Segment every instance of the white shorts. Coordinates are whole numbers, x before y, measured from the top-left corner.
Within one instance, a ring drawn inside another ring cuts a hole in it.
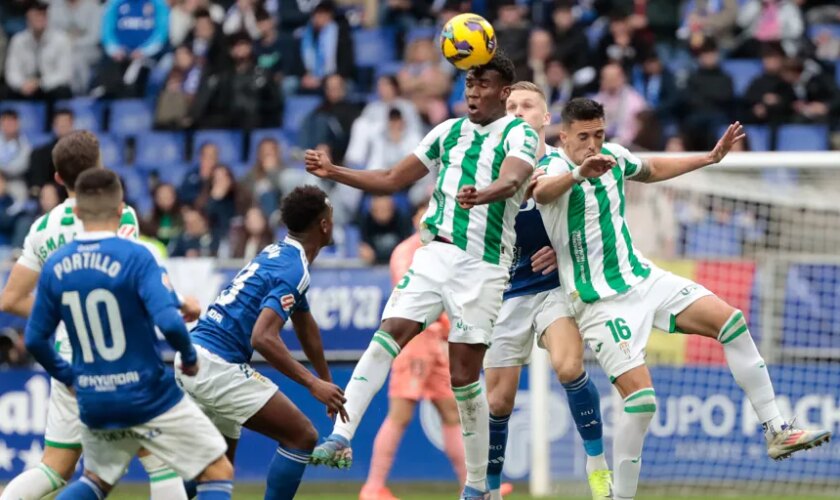
[[[573,316],[568,301],[568,295],[559,288],[525,296],[513,297],[503,302],[492,336],[492,342],[485,356],[484,368],[498,368],[524,365],[529,362],[534,343],[551,324],[558,319]]]
[[[675,317],[697,300],[712,294],[708,289],[690,280],[654,267],[649,277],[623,294],[600,300],[593,304],[585,304],[578,298],[572,304],[578,326],[585,341],[612,382],[619,376],[633,368],[644,364],[645,349],[653,327],[671,333],[676,332]]]
[[[81,448],[82,437],[78,403],[75,397],[66,385],[54,379],[50,379],[50,392],[45,433],[45,445],[55,448]]]
[[[91,471],[110,485],[114,485],[124,474],[127,467],[140,448],[144,448],[168,465],[181,477],[188,480],[193,479],[203,472],[208,466],[225,454],[227,447],[225,440],[194,402],[185,396],[180,402],[163,414],[145,423],[127,429],[111,430],[94,430],[82,425],[85,469]]]
[[[451,324],[448,340],[453,343],[478,344],[490,345],[493,327],[501,307],[503,293],[509,277],[508,269],[503,266],[490,264],[466,253],[455,245],[434,241],[416,251],[409,270],[393,291],[384,310],[382,319],[403,318],[427,325],[435,322],[444,310],[448,314]]]
[[[184,376],[180,368],[181,364],[180,355],[176,352],[175,361],[175,377],[177,382],[198,405],[216,426],[223,435],[232,439],[240,438],[242,425],[261,409],[278,391],[277,385],[259,373],[247,363],[237,364],[230,363],[200,346],[194,345],[198,355],[199,370],[195,377]]]

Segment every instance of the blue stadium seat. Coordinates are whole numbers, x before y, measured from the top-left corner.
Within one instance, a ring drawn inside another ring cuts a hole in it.
[[[406,43],[410,43],[416,40],[421,39],[426,39],[437,40],[439,33],[436,27],[430,26],[422,26],[410,29],[405,38]]]
[[[393,30],[385,29],[361,29],[353,32],[353,37],[355,60],[357,66],[364,67],[376,67],[380,64],[392,61],[397,58],[396,47],[396,38]]]
[[[154,174],[157,176],[161,182],[171,184],[177,188],[180,186],[184,178],[191,167],[189,164],[183,163],[170,163],[163,166],[147,165],[139,165],[135,167],[143,171],[148,178]]]
[[[733,81],[734,91],[736,96],[742,96],[746,91],[750,83],[763,72],[763,67],[760,59],[733,59],[722,61],[722,69],[732,77]]]
[[[321,104],[321,97],[317,96],[301,95],[292,95],[287,98],[285,103],[283,121],[283,130],[290,134],[296,134],[299,130],[304,119]]]
[[[378,78],[384,75],[395,75],[399,73],[404,64],[403,61],[390,61],[377,65],[375,68],[375,78],[379,79]]]
[[[236,180],[241,180],[250,170],[252,165],[247,163],[239,162],[235,163],[229,164],[229,168],[230,167]]]
[[[229,165],[241,161],[243,140],[242,132],[237,130],[202,130],[195,133],[193,141],[193,158],[197,160],[199,151],[202,145],[206,143],[213,143],[218,147],[219,155],[219,162]]]
[[[46,107],[44,103],[40,102],[12,101],[4,101],[0,103],[0,110],[13,109],[18,112],[21,131],[26,134],[35,133],[41,133],[45,131],[46,115]]]
[[[145,101],[141,99],[128,99],[124,100],[116,100],[111,105],[109,132],[121,136],[134,136],[151,129],[153,122],[153,114],[150,105]]]
[[[828,149],[828,127],[825,125],[797,125],[784,125],[779,127],[777,134],[777,151],[823,151]]]
[[[290,151],[288,139],[282,129],[262,129],[252,130],[250,136],[250,142],[246,159],[249,164],[253,164],[256,160],[258,147],[261,141],[265,139],[273,139],[277,141],[281,148],[281,154],[284,160],[288,160]]]
[[[124,155],[124,143],[123,141],[108,134],[98,134],[99,139],[102,162],[106,167],[110,167],[119,165],[123,165],[125,160]]]
[[[34,148],[48,144],[53,141],[55,136],[51,133],[43,132],[32,132],[30,133],[26,133],[25,135],[29,142],[32,147]]]
[[[747,139],[751,151],[759,152],[770,151],[771,149],[771,129],[765,125],[744,125],[744,128],[747,135]],[[722,136],[729,125],[723,125],[718,130],[718,137]]]
[[[139,165],[145,167],[167,168],[170,164],[181,164],[184,160],[184,146],[185,142],[183,134],[178,132],[143,132],[136,137],[135,150],[135,165]]]
[[[810,26],[807,31],[807,35],[809,39],[814,40],[817,36],[823,32],[829,32],[833,38],[840,38],[840,25],[836,24],[816,24]]]
[[[57,110],[62,108],[72,110],[74,117],[74,125],[76,129],[83,129],[98,132],[103,129],[103,120],[102,116],[103,106],[101,102],[91,98],[74,98],[74,99],[58,101],[56,105]]]

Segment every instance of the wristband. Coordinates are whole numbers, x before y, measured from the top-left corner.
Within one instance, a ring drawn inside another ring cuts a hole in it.
[[[583,182],[583,181],[587,179],[581,175],[581,171],[580,167],[575,167],[572,171],[571,173],[574,180],[579,184]]]

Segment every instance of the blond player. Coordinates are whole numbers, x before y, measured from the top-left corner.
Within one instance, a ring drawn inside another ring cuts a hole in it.
[[[82,224],[74,214],[75,198],[72,187],[81,173],[92,168],[101,168],[99,142],[95,135],[86,131],[76,131],[62,138],[53,149],[52,156],[56,168],[55,181],[68,188],[68,199],[34,222],[24,243],[22,255],[12,269],[7,283],[0,296],[0,310],[23,317],[29,317],[34,301],[34,291],[44,262],[54,251],[72,240],[77,233],[82,231]],[[52,379],[46,426],[44,455],[38,467],[25,471],[10,482],[0,495],[0,500],[37,500],[64,486],[73,475],[81,453],[81,425],[76,399],[64,385]],[[151,479],[151,498],[162,500],[186,499],[181,479],[158,458],[146,454],[140,459]],[[139,232],[136,213],[131,207],[125,207],[118,234],[127,238],[137,238]],[[65,360],[71,360],[72,353],[64,326],[60,325],[56,332],[56,349]],[[184,303],[183,313],[189,310],[190,319],[195,319],[200,312],[196,302]]]
[[[614,431],[614,499],[634,499],[641,469],[643,440],[658,407],[652,381],[643,355],[652,327],[675,333],[693,333],[720,341],[733,377],[745,393],[764,428],[769,456],[774,459],[786,458],[796,451],[815,447],[829,440],[831,432],[800,430],[781,416],[768,370],[750,334],[744,315],[701,285],[659,269],[644,258],[634,246],[625,218],[624,182],[660,182],[721,161],[735,143],[745,138],[741,124],[732,123],[709,154],[641,161],[620,145],[605,142],[604,106],[590,99],[579,98],[569,101],[562,112],[562,150],[547,156],[539,163],[549,174],[540,178],[534,192],[553,245],[559,256],[560,275],[581,333],[624,400]]]

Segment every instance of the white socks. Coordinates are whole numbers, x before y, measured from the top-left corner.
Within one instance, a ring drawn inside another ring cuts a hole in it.
[[[774,389],[765,363],[757,349],[748,329],[742,312],[736,310],[722,328],[718,338],[723,346],[727,363],[735,380],[744,391],[751,403],[758,417],[759,421],[778,432],[785,423],[776,404]]]
[[[466,386],[452,388],[455,396],[459,412],[465,451],[466,471],[466,485],[480,491],[486,491],[489,439],[489,405],[480,383],[477,381]]]
[[[656,411],[656,400],[653,388],[646,388],[632,393],[625,398],[623,411],[618,415],[614,432],[615,438],[613,443],[614,479],[614,499],[633,499],[636,494],[641,467],[643,446],[646,433]]]
[[[587,456],[586,466],[586,470],[587,476],[591,474],[596,471],[603,470],[610,470],[604,454],[602,454],[595,456]]]
[[[361,420],[373,397],[383,386],[387,378],[393,360],[400,353],[400,347],[388,333],[380,330],[374,334],[372,341],[355,367],[350,381],[345,389],[345,408],[350,419],[346,423],[337,417],[333,432],[351,441]]]
[[[164,462],[154,455],[149,455],[138,458],[149,476],[150,486],[150,500],[187,500],[188,497],[184,488],[183,480],[174,470],[167,466]]]
[[[15,477],[6,487],[0,495],[0,500],[38,500],[52,492],[57,490],[66,485],[66,481],[56,472],[42,463],[36,467],[27,470]]]

